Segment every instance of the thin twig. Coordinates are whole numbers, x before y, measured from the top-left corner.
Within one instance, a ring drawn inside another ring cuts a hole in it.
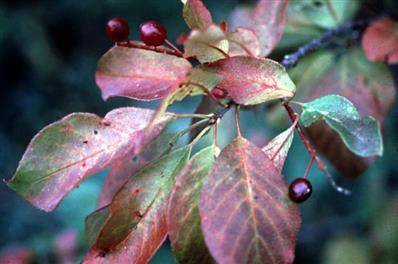
[[[298,50],[293,53],[285,55],[281,63],[286,69],[290,68],[295,66],[301,58],[315,51],[321,46],[333,38],[337,36],[342,36],[346,34],[351,33],[354,29],[358,27],[362,27],[368,25],[374,19],[364,20],[354,21],[338,26],[329,30],[325,32],[319,37],[314,39],[307,44],[298,48]]]
[[[235,119],[236,123],[237,135],[238,137],[242,137],[242,135],[240,125],[240,116],[239,118],[240,105],[236,105],[235,110]]]

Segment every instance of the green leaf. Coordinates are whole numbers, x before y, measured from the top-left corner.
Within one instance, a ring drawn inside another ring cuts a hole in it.
[[[102,249],[108,249],[120,243],[134,228],[141,220],[154,202],[157,199],[161,196],[168,195],[175,177],[179,172],[188,159],[191,147],[186,146],[172,152],[149,164],[143,168],[137,173],[131,177],[113,199],[110,205],[110,213],[108,218],[101,229],[100,233],[96,240],[96,247]]]
[[[14,176],[7,184],[11,188],[25,198],[33,205],[43,210],[48,211],[55,209],[62,199],[83,180],[87,177],[96,173],[144,147],[146,143],[159,134],[168,122],[174,119],[174,115],[162,113],[154,123],[152,120],[155,114],[154,110],[130,107],[115,109],[102,118],[94,114],[86,113],[74,113],[42,129],[32,140],[27,148]],[[152,123],[151,129],[146,128]]]
[[[170,196],[168,214],[168,223],[169,235],[172,247],[177,260],[181,263],[209,263],[213,262],[210,254],[207,249],[201,229],[200,224],[200,219],[198,205],[199,204],[200,192],[203,182],[209,171],[214,161],[215,151],[214,146],[209,146],[196,154],[189,162],[178,176],[177,175],[175,186]]]
[[[187,58],[191,57],[195,57],[202,63],[213,62],[221,59],[226,58],[229,50],[229,43],[226,36],[225,32],[219,27],[215,25],[211,25],[204,31],[197,30],[193,29],[184,44],[184,57]]]
[[[213,24],[213,23],[211,15],[209,11],[206,7],[201,0],[188,0],[184,3],[183,12],[183,16],[186,23],[189,27],[190,29],[194,29],[205,30],[211,25]]]
[[[293,0],[291,3],[295,8],[300,10],[304,15],[316,25],[325,28],[332,28],[351,19],[352,19],[359,7],[358,1],[356,0],[343,1],[339,0],[320,0],[316,1],[310,0]]]
[[[85,222],[84,238],[89,245],[92,245],[95,241],[98,235],[99,231],[109,216],[109,207],[107,206],[97,210],[86,217]]]
[[[353,104],[347,99],[338,95],[328,95],[307,103],[300,103],[303,110],[300,120],[305,127],[309,126],[317,120],[321,118],[325,120],[327,124],[339,134],[345,144],[351,151],[360,156],[365,157],[377,155],[382,155],[383,149],[382,139],[379,122],[372,117],[369,116],[361,117]]]

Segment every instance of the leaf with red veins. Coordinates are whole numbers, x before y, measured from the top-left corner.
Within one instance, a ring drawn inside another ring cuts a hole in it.
[[[390,64],[398,63],[398,22],[388,18],[383,18],[376,21],[369,26],[365,31],[363,35],[362,42],[362,46],[364,51],[366,55],[370,61],[386,61]]]
[[[295,86],[283,67],[278,63],[269,59],[258,59],[250,57],[233,57],[202,66],[202,69],[215,73],[222,76],[222,81],[216,86],[227,91],[229,96],[238,104],[247,105],[253,105],[277,99],[289,99],[293,97],[295,93]]]
[[[244,28],[239,27],[233,32],[226,33],[230,44],[229,54],[231,57],[236,56],[245,56],[243,55],[254,57],[259,57],[261,52],[259,40],[256,35],[252,30]]]
[[[241,7],[236,9],[231,16],[231,28],[244,27],[253,30],[259,39],[261,46],[261,56],[267,56],[279,42],[283,34],[285,26],[286,16],[286,11],[288,4],[288,0],[281,0],[277,1],[273,0],[259,0],[254,8]]]
[[[206,7],[201,0],[188,0],[184,2],[183,12],[183,16],[186,23],[189,27],[190,29],[194,29],[205,30],[211,25],[213,24],[212,16],[211,15],[209,11]]]
[[[196,57],[200,63],[206,63],[216,61],[228,57],[229,45],[225,32],[219,27],[215,25],[210,25],[206,30],[202,31],[193,29],[184,44],[184,58]]]
[[[108,113],[105,117],[101,118],[94,114],[86,113],[74,113],[44,128],[31,141],[12,179],[7,182],[8,186],[22,196],[34,206],[45,211],[52,211],[68,193],[74,189],[85,178],[102,170],[117,161],[126,157],[139,148],[143,141],[139,140],[152,119],[155,112],[149,109],[127,107],[116,109]],[[167,123],[176,118],[171,114],[164,114],[154,122],[151,130],[146,132],[146,138],[154,138],[160,133]]]
[[[294,138],[294,130],[297,123],[295,122],[293,125],[283,132],[274,138],[263,147],[262,149],[273,162],[275,166],[279,171],[280,172],[282,172],[285,161]]]
[[[125,243],[124,240],[130,236],[137,236],[136,227],[142,225],[143,220],[147,219],[148,213],[153,210],[160,211],[165,214],[167,204],[167,200],[175,179],[189,158],[191,147],[185,146],[161,157],[160,159],[154,161],[143,168],[137,173],[131,176],[125,184],[117,193],[109,206],[109,213],[107,218],[104,222],[97,235],[94,243],[91,249],[98,249],[107,251],[116,249],[121,244]],[[93,222],[90,218],[97,218],[99,213],[95,213],[92,217],[89,216],[86,221]],[[163,240],[163,237],[157,237],[160,244]],[[152,230],[146,230],[147,233]],[[136,248],[141,245],[135,245]],[[137,263],[132,260],[131,263]]]
[[[126,181],[143,167],[150,162],[157,159],[171,149],[170,142],[172,139],[173,134],[162,134],[156,138],[146,145],[141,152],[137,155],[116,162],[112,167],[104,183],[101,191],[99,200],[98,204],[98,208],[103,207],[111,203],[112,199],[118,190],[123,186]]]
[[[173,251],[179,263],[214,263],[205,243],[200,224],[199,207],[198,209],[200,191],[204,180],[208,173],[213,163],[215,154],[215,150],[214,146],[209,146],[196,154],[186,165],[179,175],[177,176],[174,188],[170,195],[168,214],[168,227],[171,244]]]
[[[293,263],[295,242],[301,221],[297,206],[288,197],[288,187],[283,177],[273,163],[262,150],[243,138],[237,138],[224,148],[216,160],[202,187],[200,203],[201,226],[204,234],[206,243],[212,255],[218,263]]]
[[[140,100],[154,100],[163,98],[172,90],[178,87],[180,83],[184,81],[186,75],[191,67],[191,65],[186,59],[158,52],[142,49],[117,46],[112,48],[102,56],[98,63],[96,74],[96,81],[101,90],[103,99],[106,100],[110,97],[120,96]]]

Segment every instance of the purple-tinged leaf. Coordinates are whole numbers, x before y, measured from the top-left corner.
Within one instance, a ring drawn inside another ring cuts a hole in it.
[[[150,131],[145,131],[154,114],[153,110],[129,107],[112,110],[103,119],[94,114],[84,113],[74,113],[46,127],[35,136],[29,145],[21,161],[13,178],[6,184],[21,195],[33,205],[45,211],[50,211],[56,208],[60,201],[85,178],[98,172],[107,167],[116,161],[124,158],[142,146],[142,133],[146,132],[146,138],[154,138],[160,133],[167,123],[175,118],[173,114],[165,114],[159,117]]]
[[[206,7],[201,0],[186,0],[184,4],[183,11],[183,16],[186,23],[189,27],[189,28],[193,29],[206,30],[209,26],[213,24],[212,18],[210,13],[208,9]]]
[[[261,56],[267,56],[279,42],[284,31],[286,16],[285,16],[288,0],[259,0],[254,9],[246,8],[245,7],[236,9],[231,16],[231,27],[234,29],[238,27],[244,27],[253,30],[259,39],[261,46]]]
[[[296,124],[295,122],[293,125],[283,132],[274,138],[263,147],[262,149],[273,162],[275,166],[279,171],[280,172],[282,172],[285,161],[294,138],[294,131]]]
[[[277,99],[289,99],[293,97],[295,93],[295,86],[283,67],[278,63],[269,59],[258,59],[250,57],[243,57],[233,57],[225,59],[209,64],[202,66],[202,69],[215,73],[222,76],[222,81],[217,86],[227,91],[229,96],[238,104],[247,105],[253,105]]]
[[[152,231],[147,225],[143,225],[142,221],[147,220],[148,215],[152,217],[150,212],[154,210],[160,212],[153,212],[156,216],[161,212],[162,217],[165,217],[168,197],[173,185],[175,177],[180,171],[188,159],[191,147],[187,146],[176,150],[147,165],[134,175],[132,175],[126,183],[117,193],[109,206],[109,213],[107,218],[104,222],[97,235],[91,251],[102,250],[107,251],[117,249],[122,250],[126,239],[137,236],[137,228],[142,228],[147,235]],[[166,234],[165,232],[163,236],[157,235],[154,239],[156,238],[156,243],[162,243]],[[95,213],[87,218],[86,222],[94,222],[89,218],[97,218],[99,213]],[[137,263],[132,258],[130,262]],[[139,254],[134,257],[139,259]],[[137,244],[136,248],[142,246]],[[161,223],[152,223],[158,225]]]
[[[212,263],[214,262],[206,246],[200,224],[199,206],[200,192],[203,182],[209,171],[214,160],[215,152],[214,146],[210,146],[197,153],[186,165],[179,175],[177,176],[174,188],[170,195],[168,214],[168,231],[173,251],[177,259],[181,263]]]
[[[186,75],[191,67],[191,65],[186,59],[158,52],[142,49],[116,46],[103,55],[99,61],[96,76],[96,81],[102,92],[102,96],[105,101],[110,97],[120,96],[140,100],[154,100],[162,98],[167,95],[170,91],[178,87],[180,83],[184,81]]]
[[[301,221],[297,206],[290,201],[287,194],[288,188],[281,174],[268,157],[262,150],[243,138],[237,138],[221,151],[202,187],[200,205],[201,224],[206,243],[212,255],[218,263],[293,263],[295,242]]]
[[[157,159],[171,149],[170,142],[172,135],[170,134],[162,134],[156,138],[146,145],[144,149],[138,155],[121,160],[112,165],[112,167],[104,183],[101,191],[99,200],[98,204],[98,208],[104,207],[109,204],[116,193],[124,184],[130,176],[134,175],[140,169],[153,160]]]

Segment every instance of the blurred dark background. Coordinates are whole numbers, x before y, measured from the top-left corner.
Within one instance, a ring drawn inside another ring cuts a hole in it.
[[[94,76],[97,59],[114,44],[107,40],[104,33],[104,25],[108,19],[117,16],[125,17],[130,23],[132,39],[138,39],[136,29],[143,20],[158,20],[167,27],[170,40],[175,40],[180,32],[188,31],[181,16],[181,1],[148,0],[142,1],[53,0],[43,1],[14,0],[0,2],[0,107],[1,114],[0,131],[0,179],[7,179],[11,177],[30,139],[44,126],[72,112],[91,112],[103,115],[113,107],[137,104],[133,100],[113,99],[106,102],[102,101],[99,89],[95,86]],[[398,109],[396,103],[386,121],[385,136],[385,154],[356,182],[347,182],[333,170],[338,181],[352,189],[353,194],[349,197],[336,193],[318,170],[312,170],[311,177],[315,190],[314,196],[302,207],[303,224],[297,246],[296,263],[372,263],[375,254],[382,254],[389,248],[398,251],[398,180],[397,176],[398,154]],[[64,246],[58,244],[66,244],[75,249],[71,260],[77,264],[88,248],[82,238],[84,217],[95,209],[96,201],[106,171],[88,180],[68,196],[57,210],[51,213],[45,213],[33,208],[4,185],[0,183],[0,253],[20,249],[13,254],[32,253],[37,263],[59,263]],[[268,123],[265,129],[263,116],[257,108],[254,114],[245,113],[243,125],[250,124],[246,134],[260,141],[270,136],[280,128]],[[298,140],[296,140],[287,163],[285,173],[288,181],[295,177],[300,176],[308,160],[308,156]],[[236,0],[204,1],[212,12],[215,21],[221,21],[241,1]],[[154,259],[152,263],[174,263],[169,248],[165,245]],[[395,6],[386,10],[385,6],[374,0],[372,6],[376,13],[396,13]],[[194,109],[199,101],[194,98],[183,103],[175,109]],[[393,72],[397,73],[397,67],[392,67]]]

